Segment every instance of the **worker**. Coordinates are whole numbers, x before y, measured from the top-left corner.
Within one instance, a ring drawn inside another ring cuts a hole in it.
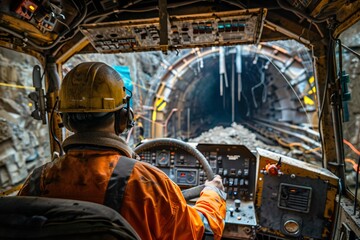
[[[118,211],[132,226],[142,239],[146,240],[155,239],[202,239],[205,231],[212,231],[215,239],[220,239],[224,228],[224,219],[226,211],[226,205],[221,178],[217,175],[213,180],[205,182],[205,187],[195,205],[191,206],[187,205],[180,189],[165,173],[153,166],[133,159],[135,154],[118,135],[126,129],[131,127],[133,114],[128,104],[130,99],[126,94],[123,81],[118,73],[108,65],[98,62],[86,62],[78,65],[67,74],[62,82],[59,94],[59,105],[58,110],[62,115],[63,121],[66,128],[75,133],[64,140],[62,144],[65,154],[42,166],[35,169],[27,179],[19,195],[61,198],[89,201],[106,205]]]

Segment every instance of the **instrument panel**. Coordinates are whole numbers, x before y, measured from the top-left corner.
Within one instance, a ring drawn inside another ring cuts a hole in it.
[[[205,157],[209,163],[214,173],[222,177],[225,190],[227,194],[227,209],[225,221],[225,228],[223,234],[223,238],[248,239],[254,239],[257,222],[254,203],[255,194],[256,169],[257,165],[256,156],[246,147],[242,145],[208,144],[201,143],[196,145],[196,149],[200,151]],[[164,172],[176,183],[183,189],[197,186],[205,183],[207,177],[198,160],[186,151],[175,146],[158,146],[139,154],[141,161],[144,161],[160,169]]]
[[[225,219],[225,228],[223,232],[223,239],[267,239],[275,236],[281,239],[295,238],[308,239],[328,239],[333,229],[333,220],[335,212],[335,199],[338,189],[338,178],[327,170],[295,159],[261,149],[257,149],[256,155],[243,145],[207,144],[201,143],[196,145],[196,149],[205,157],[214,173],[221,176],[227,197],[227,209]],[[194,187],[205,183],[207,177],[200,163],[193,155],[182,149],[171,145],[167,146],[156,146],[139,154],[141,160],[157,167],[163,171],[176,183],[183,189]],[[193,204],[194,200],[188,203]]]
[[[330,239],[334,224],[333,220],[336,213],[335,207],[336,197],[339,187],[339,180],[336,176],[326,169],[285,156],[261,149],[257,149],[258,155],[258,165],[256,201],[257,216],[261,229],[257,234],[264,233],[286,238],[307,239]]]
[[[160,38],[161,34],[166,35],[167,44],[169,49],[202,47],[207,46],[212,46],[216,43],[222,45],[246,43],[251,44],[258,43],[262,30],[267,9],[249,9],[247,10],[241,10],[190,15],[170,16],[168,17],[166,26],[161,26],[159,18],[143,19],[139,20],[137,19],[107,23],[82,24],[80,29],[99,53],[125,52],[138,51],[161,50],[161,45],[166,43],[160,43]]]

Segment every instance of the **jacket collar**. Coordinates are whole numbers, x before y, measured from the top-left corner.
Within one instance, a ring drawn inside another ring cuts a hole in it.
[[[112,133],[104,132],[83,132],[81,133],[76,133],[72,135],[65,139],[63,143],[63,147],[66,153],[70,149],[79,146],[87,145],[99,147],[109,147],[115,149],[119,151],[126,156],[130,158],[134,158],[135,154],[122,138]]]

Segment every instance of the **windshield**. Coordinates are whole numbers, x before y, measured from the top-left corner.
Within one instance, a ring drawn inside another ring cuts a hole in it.
[[[239,46],[186,49],[166,53],[158,52],[125,53],[116,55],[100,54],[75,55],[63,67],[64,74],[79,63],[86,61],[103,61],[116,69],[124,79],[126,88],[132,92],[133,98],[130,106],[134,109],[136,122],[135,128],[124,136],[132,147],[144,138],[172,137],[191,142],[207,142],[227,144],[242,144],[255,151],[257,147],[264,148],[305,161],[321,165],[321,146],[317,132],[318,124],[316,102],[316,89],[314,81],[311,53],[305,46],[292,40]],[[141,125],[140,131],[137,125]]]
[[[359,52],[360,38],[359,30],[360,26],[360,21],[342,34],[340,38],[344,45],[351,49],[342,48],[343,78],[342,86],[343,90],[342,101],[343,99],[343,126],[344,150],[346,169],[346,183],[351,192],[354,194],[357,179],[356,172],[359,170],[358,167],[360,156],[360,80],[360,72],[359,67],[360,63],[360,59],[359,55],[353,54],[351,50]]]

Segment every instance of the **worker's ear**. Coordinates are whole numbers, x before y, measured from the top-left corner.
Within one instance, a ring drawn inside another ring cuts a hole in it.
[[[70,123],[69,114],[67,113],[61,113],[60,115],[62,119],[62,122],[66,129],[67,129],[72,132],[74,132],[72,128]]]
[[[131,108],[129,107],[125,107],[115,112],[115,130],[116,134],[119,134],[127,130],[131,129],[134,125],[134,114]]]

